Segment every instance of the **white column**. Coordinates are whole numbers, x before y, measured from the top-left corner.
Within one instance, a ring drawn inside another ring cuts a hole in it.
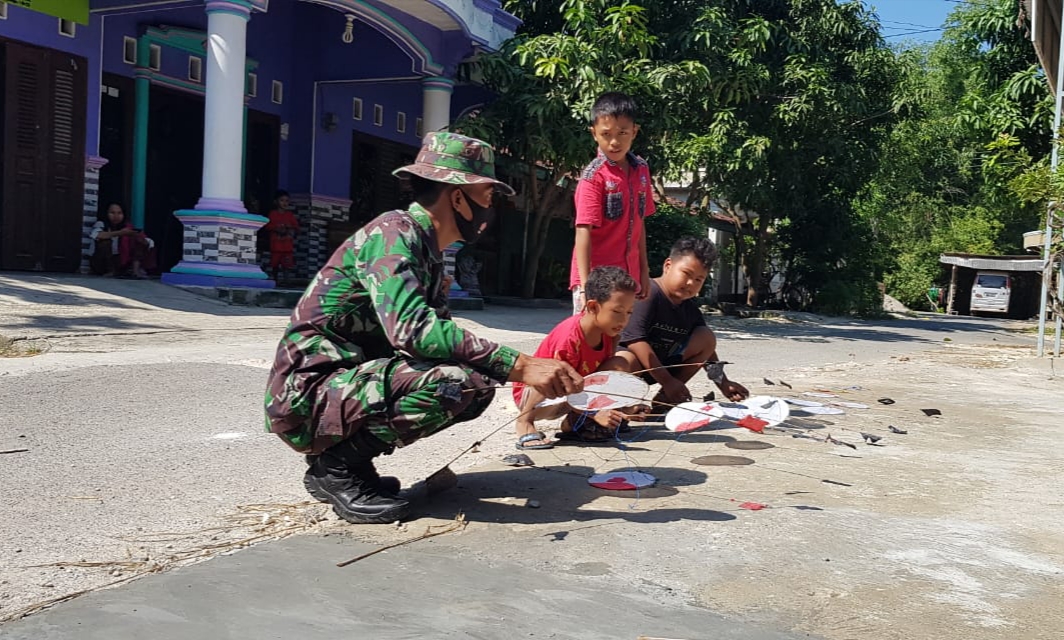
[[[243,212],[241,189],[244,102],[246,67],[246,32],[251,8],[248,0],[207,0],[206,9],[208,15],[207,62],[205,89],[205,132],[201,199],[195,208]]]
[[[193,209],[178,210],[174,214],[184,226],[183,259],[161,278],[164,283],[191,286],[273,288],[274,284],[259,267],[256,246],[256,233],[268,221],[264,216],[248,214],[241,200],[242,171],[244,138],[244,112],[246,32],[252,6],[250,0],[207,0],[208,34],[206,43],[207,67],[205,94],[205,132],[201,197]]]
[[[422,80],[423,96],[423,128],[425,133],[436,131],[447,128],[451,122],[450,112],[454,81],[444,77],[428,77]]]

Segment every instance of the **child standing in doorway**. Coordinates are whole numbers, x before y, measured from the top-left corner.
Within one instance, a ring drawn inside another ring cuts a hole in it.
[[[571,267],[570,286],[573,296],[573,314],[580,314],[586,301],[585,288],[591,269],[601,266],[615,266],[624,269],[637,282],[638,288],[637,299],[644,299],[648,294],[650,282],[644,230],[644,218],[655,212],[649,167],[643,159],[630,151],[640,127],[636,122],[636,103],[627,94],[610,92],[599,96],[591,109],[589,130],[598,146],[597,156],[583,171],[575,193],[576,226],[575,243]]]
[[[295,267],[294,252],[295,238],[299,229],[298,221],[291,209],[290,197],[287,191],[279,190],[275,195],[273,208],[268,215],[269,221],[266,228],[270,235],[270,251],[271,255],[270,264],[274,281],[278,281],[279,269],[287,271],[286,275],[291,276]]]

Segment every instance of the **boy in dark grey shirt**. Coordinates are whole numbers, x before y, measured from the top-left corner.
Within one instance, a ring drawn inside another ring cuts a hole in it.
[[[693,299],[700,292],[717,255],[716,246],[706,238],[683,237],[676,242],[664,263],[662,275],[651,281],[649,297],[638,302],[619,342],[622,348],[617,355],[628,362],[630,371],[647,371],[642,375],[651,383],[660,383],[661,389],[653,400],[674,404],[692,400],[686,384],[705,363],[718,361],[716,336],[706,325],[703,315]],[[750,395],[746,388],[728,379],[720,369],[719,375],[709,370],[712,379],[725,397],[733,401],[741,401]]]

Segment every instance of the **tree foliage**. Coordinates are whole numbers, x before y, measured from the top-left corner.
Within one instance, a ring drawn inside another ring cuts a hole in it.
[[[991,252],[1015,250],[1023,231],[1037,227],[1038,205],[1023,200],[1007,185],[1021,174],[1013,162],[992,162],[992,144],[1004,135],[1036,163],[1047,151],[1051,105],[1014,0],[959,3],[939,44],[889,49],[881,36],[877,17],[857,0],[509,0],[503,5],[525,21],[520,33],[498,53],[479,57],[475,71],[500,98],[460,127],[493,141],[509,155],[511,175],[523,176],[531,222],[524,291],[531,294],[551,219],[572,201],[569,189],[579,169],[595,154],[586,115],[596,95],[614,89],[633,94],[641,105],[641,134],[635,146],[649,160],[656,178],[690,183],[691,203],[713,202],[756,214],[742,256],[749,283],[748,303],[756,305],[767,263],[785,271],[790,298],[844,313],[877,307],[877,280],[904,301],[915,303],[938,276],[938,255],[945,251]]]
[[[1020,170],[1015,160],[1019,152],[1031,163],[1047,155],[1050,139],[1052,105],[1023,23],[1018,20],[1015,0],[989,0],[959,6],[950,16],[943,38],[934,45],[904,48],[896,54],[902,70],[895,103],[900,119],[883,146],[879,169],[856,201],[856,210],[874,228],[876,245],[880,247],[887,291],[908,305],[925,305],[925,293],[932,284],[942,284],[938,259],[943,251],[983,254],[1018,252],[1023,232],[1038,228],[1042,209],[1022,199],[1008,186]],[[1007,162],[1002,140],[1010,150]]]
[[[564,0],[560,3],[510,0],[505,6],[526,21],[521,33],[498,54],[481,57],[478,71],[500,98],[464,127],[497,143],[519,161],[550,168],[540,188],[543,198],[529,202],[536,214],[531,247],[538,247],[557,202],[548,207],[547,197],[593,155],[594,147],[586,131],[588,110],[596,95],[611,89],[634,94],[641,106],[642,134],[636,144],[658,177],[690,180],[694,200],[718,199],[757,213],[756,244],[748,267],[754,304],[769,234],[785,228],[788,272],[814,290],[833,279],[859,279],[873,286],[873,272],[854,237],[864,234],[851,212],[851,199],[866,178],[878,137],[889,118],[893,59],[879,35],[874,20],[860,1],[806,0]],[[525,273],[533,278],[539,260],[539,249],[529,252]]]
[[[834,282],[846,282],[855,293],[847,311],[862,310],[875,288],[874,264],[869,255],[868,230],[853,213],[851,200],[872,173],[878,144],[891,122],[895,59],[879,35],[877,23],[861,2],[838,3],[833,0],[792,0],[761,2],[736,1],[705,7],[705,15],[716,20],[720,59],[713,71],[718,90],[713,103],[691,103],[684,119],[693,126],[666,148],[672,175],[698,174],[695,189],[757,213],[753,250],[745,254],[749,304],[756,305],[770,240],[775,233],[779,254],[772,259],[784,265],[790,289],[805,290],[804,298],[815,302],[817,293]]]

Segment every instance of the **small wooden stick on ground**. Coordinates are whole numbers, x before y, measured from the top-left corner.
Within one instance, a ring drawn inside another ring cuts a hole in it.
[[[456,517],[454,521],[446,525],[429,526],[422,535],[407,539],[399,542],[384,546],[375,550],[346,561],[338,563],[336,567],[344,567],[387,550],[429,538],[453,532],[465,528],[467,523],[463,513],[459,513]],[[434,531],[432,530],[436,527],[444,527],[441,529]]]

